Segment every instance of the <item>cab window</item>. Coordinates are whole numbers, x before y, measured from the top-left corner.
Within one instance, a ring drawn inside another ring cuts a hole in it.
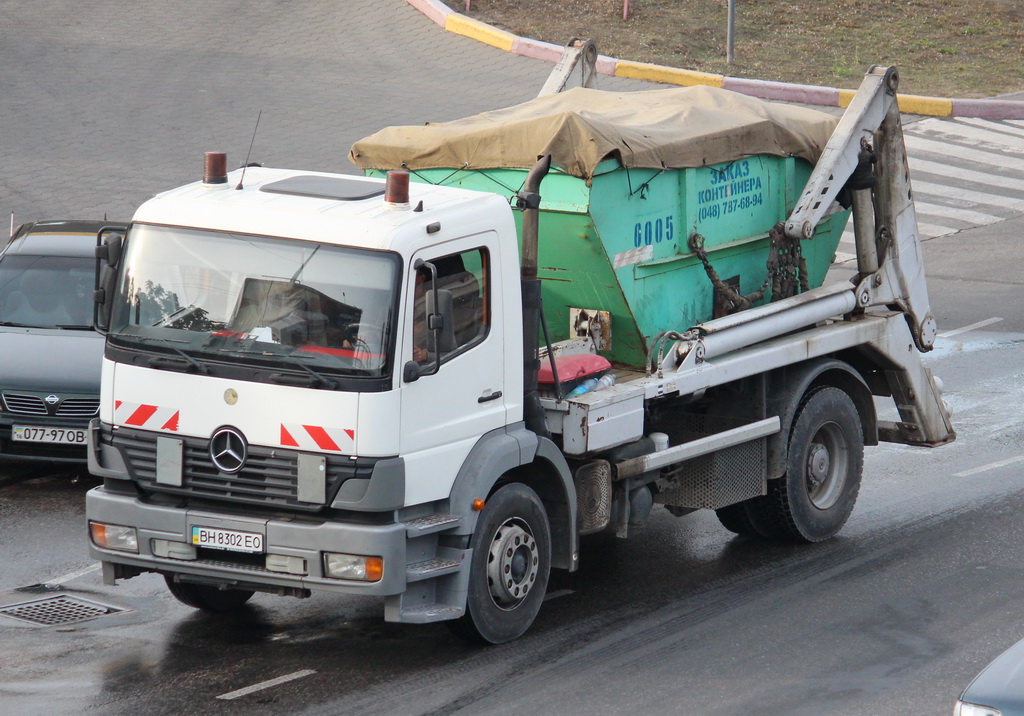
[[[430,260],[437,270],[437,292],[449,292],[451,299],[453,324],[450,330],[442,331],[442,337],[439,347],[442,363],[482,342],[488,333],[489,323],[488,257],[486,249],[479,248]],[[431,285],[431,273],[425,266],[417,270],[415,290],[413,360],[422,364],[432,358],[429,354],[431,347],[426,326],[428,295]]]

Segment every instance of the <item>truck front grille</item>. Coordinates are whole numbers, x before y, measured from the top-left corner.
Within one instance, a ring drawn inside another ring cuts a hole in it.
[[[250,445],[246,464],[239,473],[227,474],[216,469],[209,455],[209,440],[178,436],[183,442],[183,484],[179,487],[156,482],[156,434],[121,427],[112,434],[112,445],[118,449],[124,458],[132,478],[146,492],[184,495],[200,498],[287,508],[308,512],[317,511],[325,507],[297,501],[298,451]],[[376,459],[352,459],[342,456],[327,456],[327,505],[331,503],[343,482],[354,478],[369,479]]]

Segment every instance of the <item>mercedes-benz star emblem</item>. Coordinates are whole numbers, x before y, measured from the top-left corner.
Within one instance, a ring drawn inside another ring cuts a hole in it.
[[[209,451],[212,462],[220,471],[230,474],[238,472],[244,466],[247,456],[247,444],[245,438],[237,429],[226,427],[217,430],[211,438]]]

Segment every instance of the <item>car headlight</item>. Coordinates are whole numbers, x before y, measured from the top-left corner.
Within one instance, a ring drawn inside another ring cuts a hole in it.
[[[954,709],[954,716],[1002,716],[1002,712],[996,708],[965,702],[958,700]]]

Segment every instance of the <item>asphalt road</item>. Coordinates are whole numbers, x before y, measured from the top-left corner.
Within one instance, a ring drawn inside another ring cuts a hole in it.
[[[440,626],[385,625],[377,600],[320,595],[302,601],[260,595],[237,617],[208,617],[176,603],[153,574],[105,587],[85,550],[83,495],[91,481],[44,474],[0,489],[0,606],[61,594],[93,600],[124,611],[64,627],[37,627],[0,616],[0,714],[359,713],[404,714],[620,713],[741,714],[947,714],[961,689],[986,662],[1024,635],[1024,583],[1021,565],[1024,439],[1020,414],[1024,325],[1020,271],[1024,220],[1019,217],[926,241],[932,307],[944,332],[1001,319],[942,339],[926,361],[944,380],[960,439],[937,451],[885,445],[868,451],[860,502],[844,532],[828,543],[807,547],[771,545],[733,537],[707,512],[678,519],[658,508],[648,528],[632,541],[587,541],[578,574],[555,574],[547,601],[530,633],[513,643],[484,650],[464,645]],[[130,215],[133,207],[158,190],[198,178],[204,150],[225,149],[233,166],[243,161],[258,111],[263,111],[252,159],[272,165],[352,172],[344,157],[351,142],[387,124],[443,120],[527,99],[539,88],[550,67],[444,34],[400,0],[323,4],[261,0],[199,4],[172,0],[161,3],[0,2],[0,204],[19,220]],[[601,77],[605,88],[637,86]]]

